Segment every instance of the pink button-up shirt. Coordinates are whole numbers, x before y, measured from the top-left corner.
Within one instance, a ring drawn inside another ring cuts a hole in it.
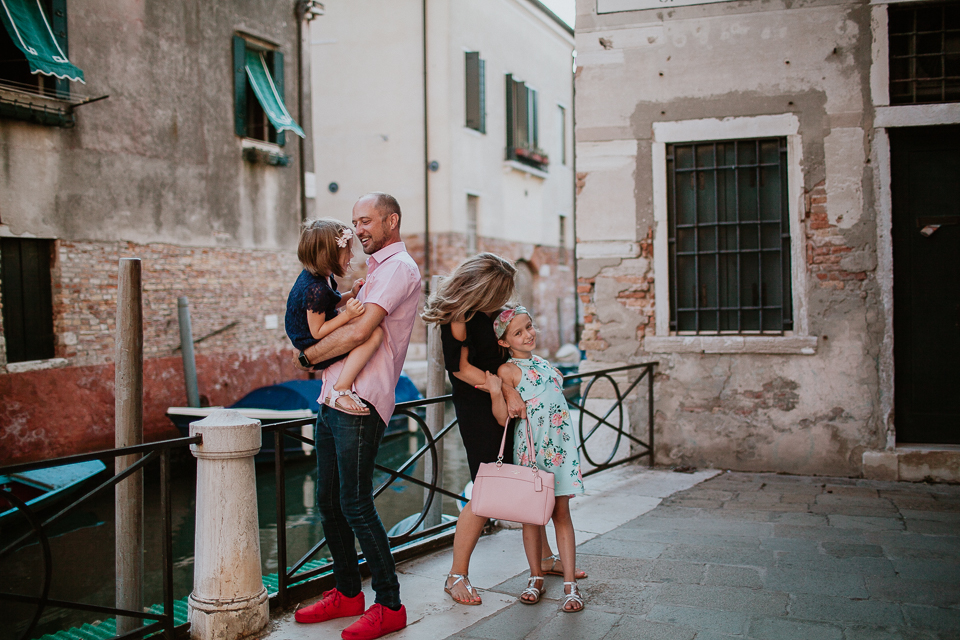
[[[376,304],[385,310],[387,314],[380,325],[384,332],[384,341],[359,374],[355,382],[355,387],[359,396],[371,403],[384,422],[389,422],[395,408],[395,387],[400,376],[415,321],[421,289],[421,276],[417,265],[407,252],[402,241],[384,246],[367,259],[368,272],[365,283],[358,294],[358,300],[366,304]],[[343,368],[342,360],[324,370],[322,375],[323,389],[319,402],[323,403],[331,394],[333,387]]]

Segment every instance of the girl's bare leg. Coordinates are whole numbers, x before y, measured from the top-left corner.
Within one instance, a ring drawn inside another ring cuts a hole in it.
[[[559,496],[556,500],[553,517],[557,538],[557,545],[564,569],[564,582],[575,582],[576,550],[575,533],[569,509],[569,496]],[[572,611],[583,607],[572,602],[568,602],[564,609]],[[564,588],[567,594],[568,586]]]
[[[541,560],[541,571],[546,572],[555,569],[561,572],[563,571],[563,564],[562,560],[557,560],[553,559],[553,552],[549,543],[548,537],[546,533],[546,527],[541,527],[541,543],[544,556]],[[586,579],[588,575],[582,570],[578,568],[575,571],[575,576],[577,580]]]
[[[344,366],[333,388],[339,391],[345,391],[351,389],[359,373],[367,363],[382,343],[384,334],[382,329],[378,325],[366,341],[351,351],[344,361]],[[362,409],[354,400],[346,396],[342,396],[336,400],[337,404],[348,410],[355,411]]]
[[[541,538],[542,526],[524,524],[522,529],[523,531],[523,541],[525,554],[529,563],[531,577],[542,577],[541,562],[540,562],[542,555]],[[521,599],[531,602],[536,600],[531,596],[521,595]],[[541,588],[543,586],[543,582],[538,582]]]
[[[468,502],[461,511],[456,528],[453,549],[453,561],[450,574],[468,575],[469,565],[472,553],[475,548],[487,519],[476,515],[472,512],[471,503]],[[451,587],[456,578],[446,578],[446,587],[451,589],[451,596],[459,602],[481,602],[481,598],[474,592],[472,596],[462,581]]]

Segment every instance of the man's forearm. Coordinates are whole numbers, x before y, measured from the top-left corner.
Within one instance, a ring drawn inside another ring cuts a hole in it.
[[[364,342],[357,327],[352,323],[348,323],[325,337],[319,342],[307,348],[304,353],[311,363],[315,364],[340,355],[347,353]]]

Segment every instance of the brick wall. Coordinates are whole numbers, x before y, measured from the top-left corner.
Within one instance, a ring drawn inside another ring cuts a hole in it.
[[[177,296],[187,296],[190,302],[191,320],[195,340],[217,331],[223,331],[198,343],[196,352],[209,355],[242,350],[252,352],[272,352],[289,347],[282,325],[286,296],[301,269],[294,252],[202,247],[184,247],[164,244],[102,243],[59,241],[54,272],[54,309],[57,356],[67,358],[71,366],[85,366],[113,362],[118,263],[121,257],[136,257],[142,260],[144,331],[144,358],[177,356],[180,342],[177,308]],[[264,316],[278,315],[278,329],[265,330]]]
[[[113,447],[114,338],[119,258],[136,257],[143,261],[144,372],[144,427],[147,440],[177,435],[164,413],[167,407],[187,404],[179,346],[177,297],[189,297],[195,347],[201,400],[212,405],[230,405],[252,389],[306,375],[292,367],[293,351],[283,329],[286,296],[301,268],[294,252],[149,244],[59,241],[52,270],[56,356],[67,360],[65,368],[0,374],[0,464]],[[264,317],[277,315],[277,329],[266,329]]]
[[[843,289],[853,287],[859,287],[861,283],[867,280],[870,264],[865,265],[853,255],[854,248],[846,245],[846,241],[836,225],[830,224],[826,207],[827,199],[824,180],[805,193],[806,225],[806,261],[808,271],[813,275],[814,281],[820,288]]]

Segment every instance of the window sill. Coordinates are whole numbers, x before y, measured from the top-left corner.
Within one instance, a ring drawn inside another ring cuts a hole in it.
[[[548,178],[549,174],[546,172],[514,160],[504,160],[504,166],[505,170],[512,170],[531,175],[544,180]]]
[[[290,162],[290,157],[283,153],[281,146],[273,143],[247,138],[242,138],[242,156],[244,160],[254,164],[265,164],[273,166],[288,166]]]
[[[877,106],[874,121],[874,128],[884,128],[954,124],[960,123],[960,103],[934,103],[930,104]]]
[[[20,373],[66,367],[68,363],[67,359],[63,358],[54,358],[49,359],[8,363],[5,366],[6,373]]]
[[[756,354],[815,355],[818,344],[818,336],[750,336],[730,335],[728,336],[649,336],[644,338],[644,351],[652,353]]]
[[[36,123],[41,125],[68,128],[75,127],[76,119],[73,110],[73,103],[66,101],[21,91],[4,86],[0,86],[0,117],[4,118]]]

